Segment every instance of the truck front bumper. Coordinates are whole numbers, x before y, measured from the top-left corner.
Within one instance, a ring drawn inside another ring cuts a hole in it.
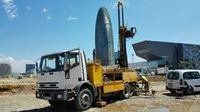
[[[64,101],[68,99],[67,92],[66,90],[37,90],[36,93],[36,98],[48,100],[53,100]]]

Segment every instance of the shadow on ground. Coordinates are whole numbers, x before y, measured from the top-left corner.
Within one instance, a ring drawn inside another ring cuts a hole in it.
[[[69,102],[65,102],[64,104],[59,107],[56,107],[56,108],[52,106],[48,106],[43,108],[35,109],[27,110],[19,111],[22,112],[77,112],[79,111],[75,110],[74,104]],[[109,97],[105,99],[102,99],[107,102],[107,105],[114,103],[118,101],[121,101],[120,98],[116,97]],[[92,108],[95,108],[94,104]]]
[[[75,109],[73,104],[71,103],[66,103],[62,105],[59,107],[55,107],[57,108],[50,106],[46,107],[37,109],[27,110],[19,111],[22,112],[77,112]]]
[[[75,109],[74,104],[69,102],[64,103],[62,106],[56,108],[51,106],[46,107],[37,109],[27,110],[19,111],[22,112],[77,112]],[[108,105],[115,103],[119,101],[123,101],[120,97],[116,96],[112,96],[114,97],[108,97],[104,99],[103,100],[107,102],[107,106]],[[150,99],[155,97],[151,96],[148,96],[149,95],[145,96],[133,96],[130,98],[146,98]],[[95,108],[94,104],[92,108]],[[126,100],[125,98],[124,100]]]
[[[164,95],[173,97],[186,96],[195,96],[196,98],[196,95],[200,95],[200,92],[196,92],[191,95],[185,94],[178,94],[168,92],[161,94]]]

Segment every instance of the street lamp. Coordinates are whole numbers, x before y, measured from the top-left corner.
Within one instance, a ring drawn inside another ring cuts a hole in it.
[[[132,63],[134,63],[134,54],[132,54]]]
[[[167,58],[170,56],[160,56],[164,59],[165,63],[165,72],[167,69]]]

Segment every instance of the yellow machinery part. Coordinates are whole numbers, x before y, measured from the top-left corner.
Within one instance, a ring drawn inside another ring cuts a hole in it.
[[[104,86],[103,85],[103,69],[101,65],[97,63],[90,63],[88,64],[87,65],[87,69],[88,77],[92,84],[96,87]]]
[[[124,72],[122,73],[123,75],[123,81],[126,82],[138,82],[138,76],[137,72]]]
[[[119,91],[124,89],[124,85],[122,81],[111,81],[109,82],[105,82],[103,86],[103,93],[109,93]]]

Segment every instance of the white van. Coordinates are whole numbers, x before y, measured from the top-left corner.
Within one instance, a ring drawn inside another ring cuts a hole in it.
[[[172,93],[176,93],[176,91],[182,91],[187,94],[193,94],[195,92],[200,91],[200,70],[171,70],[167,73],[166,77],[167,81],[166,79],[166,89],[170,91]]]

